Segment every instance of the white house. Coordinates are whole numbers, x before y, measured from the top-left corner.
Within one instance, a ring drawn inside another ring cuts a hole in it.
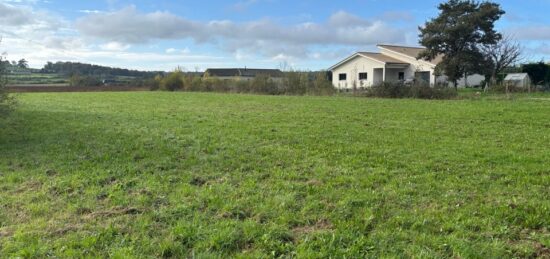
[[[370,87],[384,82],[409,81],[413,80],[426,82],[432,85],[446,81],[444,76],[436,77],[434,71],[437,64],[442,61],[442,55],[431,61],[417,59],[418,54],[425,48],[388,45],[378,45],[380,53],[366,52],[358,52],[343,60],[330,68],[328,69],[332,72],[333,84],[337,89],[349,89]],[[471,86],[478,85],[484,78],[478,75],[473,75],[459,81],[459,86]]]

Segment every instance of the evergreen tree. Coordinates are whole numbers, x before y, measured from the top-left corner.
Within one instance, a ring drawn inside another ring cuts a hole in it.
[[[420,43],[427,48],[421,53],[418,58],[432,60],[443,54],[443,61],[438,65],[438,69],[444,73],[448,78],[457,88],[457,81],[465,75],[477,73],[483,74],[487,73],[486,69],[491,67],[490,62],[482,53],[481,47],[485,45],[496,45],[503,36],[494,29],[495,24],[505,12],[501,9],[499,4],[491,2],[480,2],[468,0],[449,0],[448,2],[440,4],[438,8],[440,12],[439,16],[429,21],[423,26],[420,27]]]

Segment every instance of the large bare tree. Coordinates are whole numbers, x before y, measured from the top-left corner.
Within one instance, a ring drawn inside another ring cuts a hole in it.
[[[502,72],[506,67],[509,67],[521,61],[522,55],[523,50],[521,44],[510,35],[506,35],[495,44],[491,45],[484,45],[480,48],[485,57],[489,62],[491,66],[489,72],[490,72],[491,84],[496,84],[498,74]]]

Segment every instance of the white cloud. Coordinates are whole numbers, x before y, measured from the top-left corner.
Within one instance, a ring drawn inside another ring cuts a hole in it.
[[[0,35],[3,35],[13,37],[25,38],[31,40],[43,40],[46,38],[64,30],[68,26],[67,22],[47,12],[35,10],[30,5],[12,5],[0,2],[0,13],[2,14],[0,17]]]
[[[169,70],[179,65],[192,67],[205,65],[232,66],[231,62],[262,63],[286,61],[294,62],[306,59],[320,61],[342,56],[342,51],[345,47],[347,52],[363,48],[380,42],[391,43],[402,43],[406,41],[405,29],[392,27],[385,22],[383,18],[367,19],[342,11],[336,12],[324,22],[310,22],[287,24],[268,19],[240,22],[225,20],[198,21],[189,19],[166,12],[142,13],[132,6],[110,12],[95,10],[78,10],[85,15],[74,22],[68,22],[58,15],[37,9],[30,0],[10,4],[0,0],[0,13],[10,13],[10,16],[0,16],[0,33],[5,39],[0,48],[7,51],[13,59],[24,57],[31,61],[31,66],[39,67],[47,61],[63,60],[67,61],[94,62],[107,65],[116,65],[142,69],[158,69]],[[207,48],[213,46],[232,54],[223,58],[204,55],[193,55],[187,47],[174,47],[162,48],[160,42],[167,40],[184,40],[189,39],[202,44],[206,44]],[[148,43],[150,52],[134,52],[132,46]],[[153,42],[160,45],[151,48]]]
[[[100,48],[101,49],[107,51],[123,51],[129,49],[131,46],[128,44],[124,44],[117,42],[108,42],[110,43],[103,44],[99,46]]]
[[[127,43],[147,43],[153,40],[172,39],[193,39],[198,42],[217,43],[220,39],[239,42],[267,42],[277,45],[283,44],[288,45],[294,44],[303,45],[366,45],[381,42],[404,42],[404,31],[394,28],[379,20],[375,21],[370,21],[342,11],[333,14],[326,23],[305,23],[286,26],[275,23],[267,19],[241,23],[224,20],[214,20],[207,22],[194,21],[177,16],[167,12],[139,13],[135,7],[131,6],[118,11],[109,13],[92,14],[77,20],[76,27],[82,34],[105,40]]]
[[[79,10],[80,13],[91,14],[96,14],[103,13],[103,11],[97,10],[81,9],[83,10]]]
[[[168,54],[180,53],[185,54],[191,53],[190,52],[189,48],[179,49],[173,48],[169,48],[164,51]]]
[[[520,26],[510,28],[506,30],[507,34],[512,35],[516,38],[520,40],[550,40],[550,25],[532,24],[528,25]]]
[[[159,70],[168,71],[173,69],[178,66],[187,67],[191,68],[197,66],[202,69],[211,66],[229,66],[230,64],[226,58],[217,56],[188,54],[180,52],[172,54],[168,54],[151,52],[135,52],[127,50],[118,51],[95,49],[85,46],[80,46],[77,48],[52,48],[36,42],[32,42],[21,39],[7,38],[2,42],[2,46],[10,46],[7,59],[12,60],[17,60],[23,58],[27,59],[32,67],[41,67],[48,61],[65,61],[82,62],[144,70]]]
[[[21,8],[6,4],[0,3],[0,18],[0,25],[5,26],[16,26],[27,25],[35,22],[31,11],[27,9]]]

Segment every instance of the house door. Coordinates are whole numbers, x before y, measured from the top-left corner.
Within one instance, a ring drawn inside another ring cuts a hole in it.
[[[416,72],[415,74],[415,78],[417,82],[422,83],[430,83],[430,79],[431,73],[428,71],[424,71],[426,72]]]

